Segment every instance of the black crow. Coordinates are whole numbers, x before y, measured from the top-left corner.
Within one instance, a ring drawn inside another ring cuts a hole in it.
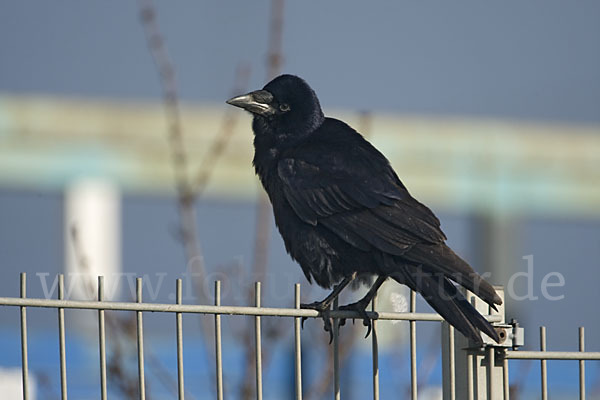
[[[370,332],[370,322],[365,309],[383,282],[389,277],[420,293],[441,316],[468,338],[481,345],[481,331],[498,342],[499,338],[493,326],[461,295],[453,281],[470,290],[494,308],[502,302],[492,287],[445,244],[446,237],[440,228],[440,222],[430,209],[412,197],[385,157],[356,131],[342,121],[324,116],[317,95],[303,79],[292,75],[282,75],[269,82],[263,89],[230,99],[227,103],[252,112],[255,152],[253,163],[256,172],[272,203],[275,221],[289,254],[299,263],[307,279],[325,288],[335,288],[323,301],[302,306],[320,311],[325,323],[325,329],[331,333],[331,322],[327,314],[330,304],[344,287],[354,280],[367,282],[376,277],[375,282],[365,297],[357,302],[340,308],[358,311]]]

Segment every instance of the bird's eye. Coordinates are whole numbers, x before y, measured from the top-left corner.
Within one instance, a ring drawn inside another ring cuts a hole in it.
[[[286,112],[290,110],[290,106],[288,104],[284,103],[279,106],[279,107],[282,112]]]

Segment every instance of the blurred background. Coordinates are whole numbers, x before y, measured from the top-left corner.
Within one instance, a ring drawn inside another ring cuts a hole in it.
[[[176,2],[90,1],[1,1],[0,5],[0,297],[19,297],[19,272],[28,272],[28,297],[56,298],[57,274],[65,273],[68,299],[95,298],[95,275],[106,276],[108,299],[131,300],[135,276],[145,277],[144,301],[173,303],[176,278],[184,279],[184,304],[212,303],[213,281],[223,281],[223,304],[253,305],[253,281],[263,281],[263,306],[293,306],[293,283],[301,282],[303,302],[319,299],[327,292],[308,285],[298,266],[287,256],[251,164],[253,152],[250,116],[223,103],[231,96],[259,88],[280,72],[301,75],[315,90],[327,115],[343,119],[361,132],[385,154],[413,195],[436,211],[452,247],[493,283],[506,287],[507,318],[516,318],[525,329],[526,349],[538,349],[538,326],[548,326],[548,349],[576,350],[578,326],[586,326],[586,350],[600,351],[600,318],[596,309],[600,295],[600,3],[591,0],[568,3],[556,0],[508,1],[493,4],[471,1],[383,2],[183,1]],[[96,315],[70,310],[67,314],[67,367],[70,397],[98,398]],[[37,399],[59,399],[58,348],[55,311],[30,309],[30,363]],[[176,394],[174,321],[166,315],[145,316],[148,365],[150,398],[173,398]],[[224,317],[226,398],[253,398],[252,318]],[[293,391],[292,321],[265,318],[265,398],[291,398]],[[130,315],[116,313],[108,324],[110,398],[135,398],[138,383]],[[209,317],[185,316],[186,389],[190,398],[214,398]],[[384,398],[405,394],[410,386],[406,324],[381,323],[381,391]],[[360,323],[342,328],[344,398],[361,399],[370,394],[370,344]],[[327,398],[331,392],[327,339],[319,320],[305,323],[304,368],[306,398]],[[20,394],[19,309],[0,308],[0,391]],[[439,325],[423,322],[418,324],[420,396],[441,399]],[[549,383],[556,398],[572,398],[577,386],[577,370],[571,362],[549,362]],[[538,386],[539,363],[521,361],[510,366],[514,395],[527,399]],[[379,296],[380,309],[404,310],[407,292],[388,282]],[[592,361],[587,367],[589,396],[600,399],[600,366]],[[418,311],[431,311],[421,300]],[[349,301],[360,295],[349,293],[343,299]]]

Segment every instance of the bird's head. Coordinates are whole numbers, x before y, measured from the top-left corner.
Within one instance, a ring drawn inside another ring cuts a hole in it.
[[[255,134],[259,134],[256,126],[263,127],[265,132],[294,136],[307,134],[313,131],[322,124],[324,117],[319,101],[315,93],[303,79],[293,75],[281,75],[271,81],[262,89],[229,99],[227,103],[247,110],[254,115],[255,125]]]

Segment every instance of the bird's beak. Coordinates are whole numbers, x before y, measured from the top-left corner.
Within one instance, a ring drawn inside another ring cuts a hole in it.
[[[229,99],[226,103],[238,107],[242,108],[254,114],[263,115],[270,115],[275,113],[275,109],[271,104],[273,100],[273,95],[269,92],[265,90],[258,90],[246,94]]]

